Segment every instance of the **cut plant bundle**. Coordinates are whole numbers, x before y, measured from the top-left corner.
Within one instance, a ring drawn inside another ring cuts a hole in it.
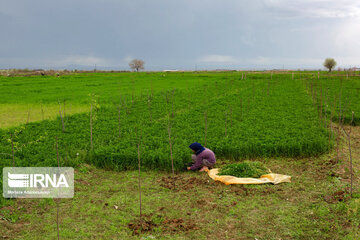
[[[243,162],[230,164],[225,166],[221,168],[218,174],[219,175],[228,175],[237,177],[242,178],[258,178],[261,176],[269,173],[267,169],[261,162],[255,161],[245,161]]]

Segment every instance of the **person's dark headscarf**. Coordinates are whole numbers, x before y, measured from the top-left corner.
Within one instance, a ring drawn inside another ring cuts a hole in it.
[[[201,152],[205,150],[205,148],[199,143],[195,142],[193,143],[188,147],[193,150],[194,150],[196,155],[200,154]]]

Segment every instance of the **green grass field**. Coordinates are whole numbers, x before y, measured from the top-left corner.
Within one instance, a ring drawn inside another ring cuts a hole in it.
[[[248,74],[246,80],[242,73],[232,73],[217,73],[201,74],[187,73],[190,82],[195,82],[200,85],[196,87],[181,88],[185,74],[176,73],[167,80],[178,79],[180,88],[163,89],[153,93],[144,82],[143,75],[130,75],[130,82],[139,82],[138,92],[133,95],[131,91],[113,88],[113,92],[104,95],[102,90],[109,89],[105,86],[91,93],[96,95],[90,97],[83,89],[83,94],[73,98],[69,98],[68,103],[76,100],[81,103],[93,101],[92,121],[93,143],[91,147],[90,126],[90,116],[88,112],[74,115],[64,115],[64,133],[62,133],[62,120],[58,118],[54,120],[30,123],[19,128],[11,128],[0,132],[0,152],[11,155],[9,140],[12,134],[15,145],[16,162],[23,166],[57,166],[53,149],[55,138],[59,138],[62,160],[69,159],[72,167],[81,162],[86,162],[101,167],[114,170],[127,170],[137,168],[137,133],[142,136],[142,167],[151,169],[169,170],[172,165],[170,161],[168,131],[172,131],[172,138],[174,165],[176,170],[181,169],[188,160],[187,146],[192,142],[199,141],[215,151],[218,157],[233,159],[241,159],[259,157],[293,157],[316,156],[330,150],[334,141],[327,127],[328,122],[321,120],[309,96],[299,80],[292,80],[289,74],[275,74],[270,76],[262,74]],[[148,80],[155,76],[159,78],[159,73],[151,73]],[[113,76],[109,75],[109,85],[113,85]],[[67,108],[60,102],[59,111]],[[97,81],[106,82],[100,74]],[[78,152],[86,152],[81,157],[77,158]],[[8,164],[12,159],[4,159],[4,164]],[[80,160],[75,162],[70,159]]]
[[[0,100],[0,127],[2,128],[17,125],[28,122],[28,114],[30,121],[38,121],[44,119],[54,118],[59,115],[59,100],[62,104],[65,100],[65,106],[69,114],[89,111],[89,94],[95,94],[101,97],[102,103],[107,104],[117,100],[122,95],[135,95],[152,92],[155,93],[167,89],[182,89],[201,85],[208,78],[192,77],[190,73],[179,74],[157,73],[141,73],[137,74],[129,73],[82,73],[80,74],[64,75],[59,78],[52,76],[32,76],[28,77],[20,76],[8,77],[0,75],[0,86],[2,97]]]
[[[311,76],[305,80],[309,94],[311,94],[312,98],[317,102],[320,107],[319,111],[322,111],[322,116],[328,115],[328,117],[333,117],[333,121],[338,122],[339,119],[343,119],[344,123],[355,125],[360,125],[360,81],[358,76],[354,75],[345,74],[341,76],[325,75],[318,79],[316,75]]]
[[[336,124],[341,106],[328,107],[338,92],[337,76],[324,74],[317,80],[317,73],[303,72],[288,73],[242,72],[207,72],[155,73],[84,73],[60,76],[0,77],[0,89],[3,94],[0,100],[0,167],[12,166],[11,134],[13,135],[15,166],[56,166],[55,136],[59,138],[61,166],[75,166],[75,195],[73,199],[59,200],[60,234],[62,239],[288,239],[358,239],[360,234],[359,170],[360,164],[360,128],[356,126],[345,126],[352,129],[351,139],[354,168],[354,198],[349,197],[349,154],[346,140]],[[204,144],[206,139],[206,146],[215,151],[218,167],[244,159],[260,161],[274,172],[292,176],[292,182],[276,185],[240,186],[226,186],[213,181],[206,173],[179,171],[190,158],[189,143],[196,141]],[[8,200],[0,197],[0,236],[5,239],[53,239],[57,237],[56,220],[56,200],[38,199]],[[346,124],[350,111],[358,112],[356,89],[360,84],[360,78],[353,76],[348,82],[342,81],[342,104],[351,99],[343,116]],[[140,154],[141,158],[142,202],[146,230],[138,236],[139,203],[137,142],[141,134]],[[171,132],[172,149],[176,174],[176,191],[172,188],[169,128]],[[90,143],[90,115],[93,123],[93,149]],[[64,120],[64,133],[59,115],[60,107]],[[327,88],[326,96],[318,93]]]

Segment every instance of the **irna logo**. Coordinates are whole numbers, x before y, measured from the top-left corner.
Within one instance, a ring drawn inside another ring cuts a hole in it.
[[[46,187],[46,188],[51,186],[56,188],[61,187],[69,187],[69,185],[64,174],[60,174],[58,177],[57,174],[52,174],[52,176],[49,174],[12,174],[8,172],[8,186],[12,188],[20,188],[29,187],[31,188]]]
[[[70,167],[5,167],[3,170],[3,196],[6,198],[72,198],[74,195],[74,170]]]

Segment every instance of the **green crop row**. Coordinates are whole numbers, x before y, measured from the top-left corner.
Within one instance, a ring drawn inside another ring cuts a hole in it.
[[[343,121],[345,124],[360,125],[360,79],[359,75],[350,75],[342,73],[343,74],[333,74],[321,75],[318,79],[318,75],[309,75],[304,81],[309,93],[318,107],[319,115],[321,111],[321,117],[331,118],[335,122]]]
[[[100,104],[106,101],[99,97],[100,107],[93,106],[93,151],[90,144],[90,113],[66,116],[64,134],[62,130],[61,119],[26,124],[21,127],[0,130],[0,157],[2,166],[10,166],[12,161],[11,134],[13,134],[16,166],[56,166],[55,138],[57,135],[62,166],[75,166],[84,161],[101,167],[119,170],[133,169],[137,167],[138,161],[137,145],[140,141],[141,164],[144,168],[167,170],[171,168],[169,140],[169,128],[171,135],[172,149],[175,168],[179,170],[190,160],[189,144],[196,141],[205,144],[206,134],[206,146],[212,149],[218,157],[238,159],[275,156],[294,157],[314,156],[326,152],[332,145],[332,140],[329,141],[329,132],[320,121],[316,109],[300,80],[291,80],[291,75],[281,74],[250,74],[246,77],[240,73],[213,74],[209,73],[199,77],[203,83],[184,89],[171,88],[166,91],[133,95],[128,93],[111,99],[112,104]]]

